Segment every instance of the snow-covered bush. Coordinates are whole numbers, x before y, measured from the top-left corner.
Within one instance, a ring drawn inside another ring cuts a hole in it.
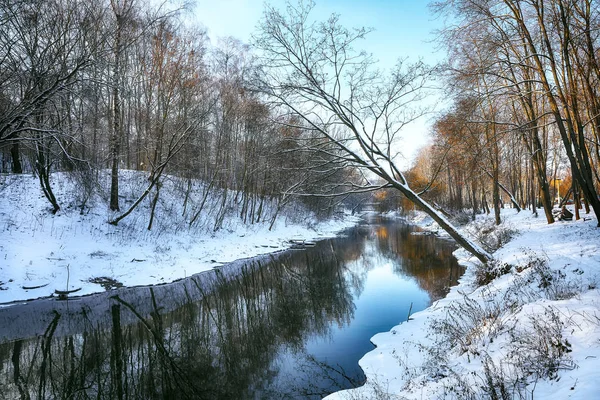
[[[512,332],[514,351],[510,353],[511,361],[520,368],[523,376],[529,376],[535,379],[543,378],[556,379],[558,371],[562,369],[573,369],[574,365],[568,354],[571,350],[571,345],[568,340],[563,337],[562,332],[564,325],[556,309],[552,307],[546,307],[543,312],[530,317],[529,326]]]
[[[492,253],[513,239],[518,233],[516,229],[505,222],[497,226],[492,218],[483,218],[475,221],[468,226],[467,229],[471,234],[482,246],[488,252]]]
[[[481,381],[480,388],[483,396],[476,396],[476,397],[502,400],[523,399],[527,398],[524,392],[527,383],[526,378],[519,374],[517,370],[513,364],[504,362],[500,362],[496,363],[492,357],[486,353],[483,357],[483,375],[478,374]]]
[[[462,301],[456,301],[448,306],[445,318],[433,320],[430,326],[433,333],[436,337],[436,343],[435,347],[440,349],[444,352],[455,350],[460,354],[468,352],[478,353],[475,349],[481,340],[493,341],[495,337],[505,330],[505,319],[512,311],[512,304],[493,300],[480,302],[464,294]]]
[[[533,301],[543,298],[550,300],[565,300],[573,297],[585,290],[585,286],[581,279],[568,277],[566,273],[559,269],[550,268],[549,261],[547,256],[541,256],[526,249],[522,249],[527,256],[527,260],[525,264],[516,267],[516,271],[522,274],[514,280],[509,292],[512,297],[526,299]]]
[[[471,222],[472,220],[472,213],[470,213],[464,210],[463,210],[453,213],[452,217],[452,221],[456,224],[462,226],[467,224]]]
[[[492,261],[485,264],[477,265],[475,271],[475,282],[477,286],[482,286],[488,284],[498,277],[508,273],[511,271],[512,267],[511,265],[497,260]]]
[[[542,289],[549,300],[562,300],[571,298],[582,291],[577,282],[566,279],[566,274],[560,270],[552,269],[549,267],[547,262],[535,266],[532,272],[539,283],[538,282],[538,287]]]
[[[564,324],[557,310],[552,307],[545,307],[541,313],[536,313],[524,319],[519,305],[508,302],[498,302],[488,298],[481,303],[465,295],[462,301],[451,304],[448,308],[445,319],[435,319],[430,326],[436,337],[431,346],[423,349],[429,357],[423,365],[423,369],[430,379],[440,381],[447,393],[452,393],[452,398],[465,399],[494,399],[503,400],[528,398],[527,387],[541,379],[558,379],[558,371],[565,369],[573,369],[575,365],[570,357],[571,345],[563,335]],[[466,375],[459,365],[449,361],[451,354],[468,359],[470,363],[481,366]],[[510,338],[509,345],[500,352],[493,351],[495,339],[503,335]]]

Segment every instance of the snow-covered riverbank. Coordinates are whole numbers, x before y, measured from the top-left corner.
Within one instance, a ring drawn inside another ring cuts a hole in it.
[[[600,235],[595,216],[584,215],[586,220],[558,222],[548,226],[542,216],[535,218],[527,210],[520,212],[503,209],[503,225],[483,235],[482,239],[491,237],[510,240],[493,254],[499,262],[492,270],[483,270],[462,249],[454,253],[468,268],[459,285],[451,289],[448,296],[387,332],[375,335],[371,340],[378,347],[365,355],[359,362],[369,379],[364,387],[336,393],[326,399],[436,399],[440,398],[545,399],[591,399],[600,397]],[[489,229],[492,224],[479,220],[466,229],[482,232],[483,225]],[[419,216],[416,222],[422,226],[428,225],[428,220]]]
[[[215,232],[200,223],[192,228],[180,216],[183,196],[175,197],[166,193],[176,193],[176,190],[165,190],[157,211],[157,221],[151,231],[146,230],[149,213],[149,200],[144,202],[132,215],[115,227],[107,223],[110,216],[106,203],[92,198],[83,214],[72,199],[75,188],[73,180],[68,175],[54,174],[52,178],[57,197],[64,208],[55,215],[48,213],[48,204],[41,192],[36,178],[29,175],[0,177],[0,230],[2,238],[0,242],[0,304],[54,295],[56,291],[77,291],[69,295],[75,296],[105,291],[105,287],[146,285],[169,282],[202,272],[231,261],[285,249],[291,246],[290,240],[311,240],[334,236],[337,232],[355,224],[358,218],[347,216],[318,223],[313,217],[298,221],[281,216],[269,232],[269,221],[245,226],[233,210],[225,219],[222,229]],[[122,188],[124,206],[133,201],[143,187],[144,177],[140,174],[123,176]],[[167,181],[165,186],[174,184]]]

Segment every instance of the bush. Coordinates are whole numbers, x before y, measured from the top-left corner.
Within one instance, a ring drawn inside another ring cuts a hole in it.
[[[459,226],[465,225],[471,222],[472,218],[472,214],[468,213],[464,211],[459,211],[461,212],[454,213],[452,216],[452,221],[457,225],[461,225]]]
[[[486,251],[492,253],[499,249],[515,237],[518,231],[512,227],[505,224],[496,225],[493,219],[485,219],[483,220],[474,222],[469,229],[471,233]]]
[[[541,257],[535,253],[523,250],[528,255],[528,259],[525,265],[516,268],[517,272],[529,271],[522,279],[516,280],[511,291],[515,294],[527,297],[532,301],[540,297],[544,297],[550,300],[562,300],[572,298],[582,291],[582,283],[577,281],[569,280],[564,272],[558,269],[554,269],[550,268],[547,256]]]
[[[581,290],[575,282],[566,279],[566,274],[560,270],[554,270],[549,267],[547,262],[535,266],[532,273],[538,282],[538,287],[544,291],[546,298],[553,300],[562,300],[571,298],[578,294]]]
[[[511,264],[504,263],[494,260],[482,265],[478,265],[475,271],[475,282],[477,286],[482,286],[488,284],[498,277],[506,274],[510,272],[512,268]]]
[[[445,318],[432,321],[431,327],[434,333],[438,336],[437,345],[442,351],[457,348],[460,354],[467,352],[471,352],[477,355],[476,346],[476,342],[484,338],[486,338],[491,341],[504,330],[504,317],[512,310],[512,305],[506,302],[484,301],[482,305],[477,301],[466,296],[464,296],[462,301],[455,302],[448,306],[448,310]]]
[[[542,316],[538,315],[530,317],[531,328],[513,332],[513,341],[516,351],[511,352],[514,364],[518,365],[524,376],[531,376],[535,378],[541,378],[558,379],[557,372],[561,369],[572,369],[574,365],[568,354],[571,350],[571,344],[562,335],[563,324],[557,311],[551,307],[546,307]]]
[[[505,320],[514,315],[510,308],[496,304],[483,306],[470,299],[466,300],[457,307],[451,307],[446,319],[434,321],[432,327],[439,336],[431,348],[426,348],[429,358],[423,367],[429,372],[429,379],[439,380],[447,392],[460,399],[494,399],[503,400],[519,398],[529,398],[526,387],[540,379],[558,379],[558,371],[565,369],[574,369],[575,365],[569,355],[571,351],[571,343],[561,334],[564,326],[557,311],[551,307],[544,308],[543,312],[529,317],[529,323],[519,329],[513,326],[507,328]],[[450,350],[456,348],[461,354],[468,351],[469,357],[480,358],[483,368],[478,372],[472,371],[470,377],[452,369],[447,359]],[[490,342],[502,333],[508,334],[511,340],[504,356],[494,361],[486,351],[480,350],[485,346],[476,346],[475,341],[487,338]]]

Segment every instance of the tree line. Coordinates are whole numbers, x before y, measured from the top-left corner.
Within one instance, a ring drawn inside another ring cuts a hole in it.
[[[419,156],[412,173],[425,186],[431,177],[435,177],[436,184],[430,188],[429,197],[450,210],[470,208],[473,213],[494,210],[496,222],[500,224],[500,210],[504,202],[512,202],[514,208],[542,209],[549,224],[556,220],[551,210],[570,198],[574,201],[577,219],[581,205],[599,216],[600,158],[600,54],[599,49],[600,3],[590,0],[463,0],[434,2],[433,8],[452,22],[438,35],[449,53],[444,77],[447,93],[451,94],[452,104],[434,123],[434,145]]]
[[[213,46],[203,28],[190,22],[190,9],[185,3],[178,6],[166,2],[155,6],[138,0],[0,0],[0,170],[14,173],[32,172],[39,178],[40,186],[54,214],[62,207],[54,193],[51,176],[54,171],[70,171],[80,184],[79,190],[86,193],[82,207],[108,173],[110,177],[108,205],[114,212],[110,222],[116,225],[144,200],[150,200],[152,211],[148,227],[152,227],[155,207],[161,195],[162,182],[167,174],[177,176],[187,183],[183,189],[186,201],[195,179],[205,182],[203,199],[213,194],[222,200],[214,221],[217,230],[230,200],[240,205],[240,218],[248,223],[275,217],[290,199],[289,191],[341,178],[350,171],[340,171],[333,176],[305,167],[324,160],[323,155],[292,151],[311,136],[310,132],[285,122],[291,117],[276,112],[263,97],[250,86],[257,67],[249,46],[233,38],[222,38]],[[134,203],[125,207],[120,203],[119,174],[123,170],[144,171],[148,177],[147,185]],[[331,210],[331,205],[325,200],[304,198],[304,203],[316,211]],[[196,209],[188,210],[190,225],[196,221],[206,204],[203,200]],[[269,201],[277,204],[275,215],[266,215],[264,203]]]
[[[461,245],[485,263],[493,257],[458,231],[447,218],[454,211],[469,209],[474,213],[494,210],[497,224],[505,198],[516,208],[542,208],[549,223],[555,222],[552,209],[559,176],[566,185],[579,209],[581,202],[599,215],[600,124],[598,27],[600,19],[597,0],[439,0],[431,6],[449,22],[438,36],[448,53],[447,63],[436,67],[401,59],[388,72],[380,69],[372,55],[355,47],[371,30],[344,28],[337,14],[320,21],[313,14],[314,2],[287,3],[283,11],[267,4],[250,48],[231,37],[211,47],[204,31],[184,23],[185,8],[151,7],[135,0],[107,0],[103,2],[76,0],[3,0],[1,17],[0,164],[16,173],[33,169],[55,213],[59,208],[49,178],[51,170],[73,171],[84,182],[98,182],[98,171],[110,171],[110,209],[115,212],[110,222],[116,225],[146,198],[150,198],[152,220],[166,172],[187,180],[186,201],[195,178],[204,181],[204,200],[211,190],[222,200],[214,225],[217,230],[230,200],[241,205],[240,217],[247,223],[262,219],[264,200],[275,201],[272,222],[291,199],[298,197],[315,210],[331,209],[333,197],[357,207],[373,192],[395,193],[426,212]],[[409,171],[398,166],[401,131],[429,111],[419,106],[433,79],[441,76],[450,105],[433,126],[433,146],[423,151]],[[126,210],[119,203],[119,170],[144,170],[148,175],[147,187]],[[187,215],[192,225],[203,210],[204,201]]]

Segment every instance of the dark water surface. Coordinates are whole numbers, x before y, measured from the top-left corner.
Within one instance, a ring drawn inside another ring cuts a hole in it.
[[[375,333],[385,331],[406,319],[412,302],[412,313],[421,310],[446,293],[463,272],[451,254],[455,247],[452,243],[432,236],[415,234],[417,229],[397,222],[374,220],[349,230],[341,237],[320,242],[314,247],[244,260],[172,284],[150,287],[124,288],[97,295],[63,301],[48,299],[0,308],[0,398],[13,399],[184,399],[251,399],[320,398],[335,391],[362,385],[365,378],[357,360],[375,347],[368,341]]]

